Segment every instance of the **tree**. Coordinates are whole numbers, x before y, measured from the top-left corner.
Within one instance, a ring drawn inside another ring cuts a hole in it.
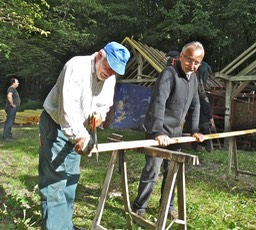
[[[189,1],[183,0],[129,0],[123,1],[111,0],[9,0],[0,1],[0,87],[5,87],[5,82],[12,76],[18,77],[24,90],[24,96],[43,99],[56,80],[59,72],[65,62],[75,55],[91,54],[108,42],[114,40],[121,42],[127,36],[133,36],[136,40],[154,47],[167,53],[170,49],[180,50],[185,43],[194,40],[202,42],[206,50],[205,60],[210,64],[214,71],[220,70],[255,42],[256,7],[254,1],[244,0],[237,1],[229,0],[224,2],[219,0],[193,0]]]
[[[9,33],[10,29],[14,34],[15,32],[19,33],[17,29],[22,29],[29,32],[37,32],[41,34],[48,35],[46,34],[50,33],[41,28],[36,26],[34,22],[42,17],[42,12],[40,7],[43,6],[47,7],[49,6],[45,0],[41,0],[40,4],[34,3],[29,1],[17,0],[10,0],[6,1],[0,1],[0,18],[1,34]],[[5,43],[5,41],[1,37],[0,46],[0,52],[7,58],[9,57],[11,50],[10,45]]]

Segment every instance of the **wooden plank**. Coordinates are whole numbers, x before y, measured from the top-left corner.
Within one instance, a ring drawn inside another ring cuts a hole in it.
[[[256,50],[255,51],[256,45],[256,43],[255,43],[251,46],[240,55],[224,68],[219,72],[222,73],[227,73],[229,69],[231,69],[237,62],[241,62],[241,63],[253,54]]]
[[[145,83],[151,82],[149,83],[154,82],[158,79],[155,78],[153,79],[120,79],[119,78],[118,83],[143,83],[147,82]]]
[[[154,146],[159,146],[158,141],[151,139],[149,140],[144,140],[128,141],[124,141],[112,143],[104,143],[98,144],[98,150],[94,149],[89,154],[99,152],[104,152],[116,150],[134,149],[139,148]],[[256,129],[251,129],[247,130],[235,131],[219,133],[208,134],[204,135],[205,139],[206,140],[222,138],[249,134],[256,133]],[[171,138],[171,144],[182,143],[193,142],[197,141],[195,137],[190,136],[188,137],[177,137]]]
[[[175,151],[162,148],[152,147],[145,147],[140,151],[154,157],[158,157],[172,161],[180,163],[186,163],[194,165],[199,165],[199,160],[198,156],[180,152]]]
[[[238,81],[256,81],[256,75],[241,75],[232,77],[231,78],[230,80],[233,82]]]
[[[133,212],[132,212],[130,213],[129,213],[134,221],[140,225],[141,226],[143,226],[143,229],[152,230],[150,229],[155,230],[156,228],[156,224],[151,221],[140,216]]]
[[[249,171],[237,170],[238,175],[239,174],[243,174],[251,176],[256,176],[256,173],[250,172]]]

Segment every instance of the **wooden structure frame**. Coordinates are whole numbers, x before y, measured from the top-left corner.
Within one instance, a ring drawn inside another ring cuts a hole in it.
[[[255,43],[224,68],[220,71],[215,73],[214,76],[209,77],[206,84],[206,91],[210,99],[218,98],[223,101],[223,105],[220,107],[213,106],[213,110],[214,118],[222,120],[225,127],[218,129],[226,132],[234,129],[235,125],[234,120],[235,110],[236,106],[234,101],[239,101],[248,104],[248,109],[249,113],[246,111],[248,119],[246,126],[240,127],[240,129],[247,129],[255,127],[256,123],[254,114],[255,106],[256,82],[256,43]],[[130,50],[132,54],[127,66],[125,75],[117,79],[117,82],[122,83],[130,83],[148,87],[152,87],[154,84],[159,74],[167,64],[166,54],[161,51],[130,38],[127,37],[121,42]],[[215,110],[220,111],[221,115],[215,113]]]
[[[126,71],[125,75],[117,79],[117,82],[122,83],[129,83],[136,84],[149,87],[154,85],[154,83],[158,77],[160,72],[164,69],[167,63],[167,58],[164,52],[137,41],[132,38],[126,37],[122,42],[130,51],[132,55],[128,63],[127,64]],[[207,88],[213,88],[215,89],[220,88],[224,88],[222,82],[218,80],[217,81],[213,78],[210,78],[207,83]]]
[[[234,106],[232,106],[232,102],[236,99],[240,99],[241,100],[250,97],[254,98],[249,103],[253,105],[250,111],[254,114],[254,102],[255,104],[254,97],[256,89],[256,43],[255,43],[245,51],[234,60],[228,65],[219,72],[215,73],[215,77],[219,78],[225,81],[225,113],[225,131],[231,130],[232,117]],[[251,125],[255,125],[256,123],[252,123]]]

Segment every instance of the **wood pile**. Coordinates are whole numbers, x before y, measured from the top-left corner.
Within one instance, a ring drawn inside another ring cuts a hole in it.
[[[32,124],[38,124],[39,122],[39,118],[42,111],[41,108],[39,111],[39,109],[37,110],[29,110],[19,111],[17,112],[15,120],[15,124],[21,125]],[[6,118],[6,113],[3,109],[1,110],[0,111],[0,122],[4,122]]]

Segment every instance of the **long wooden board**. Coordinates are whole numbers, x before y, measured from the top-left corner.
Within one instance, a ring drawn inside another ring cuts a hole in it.
[[[104,143],[98,144],[98,147],[97,151],[94,147],[90,153],[104,152],[118,150],[132,149],[145,147],[154,146],[158,146],[158,141],[151,139],[153,140],[146,140],[126,141],[116,142]],[[204,135],[205,139],[206,140],[222,138],[244,135],[256,133],[256,129],[250,129],[248,130],[232,131],[230,132],[216,133]],[[171,138],[171,142],[172,144],[179,143],[196,142],[196,138],[189,136],[187,137],[179,137]]]

